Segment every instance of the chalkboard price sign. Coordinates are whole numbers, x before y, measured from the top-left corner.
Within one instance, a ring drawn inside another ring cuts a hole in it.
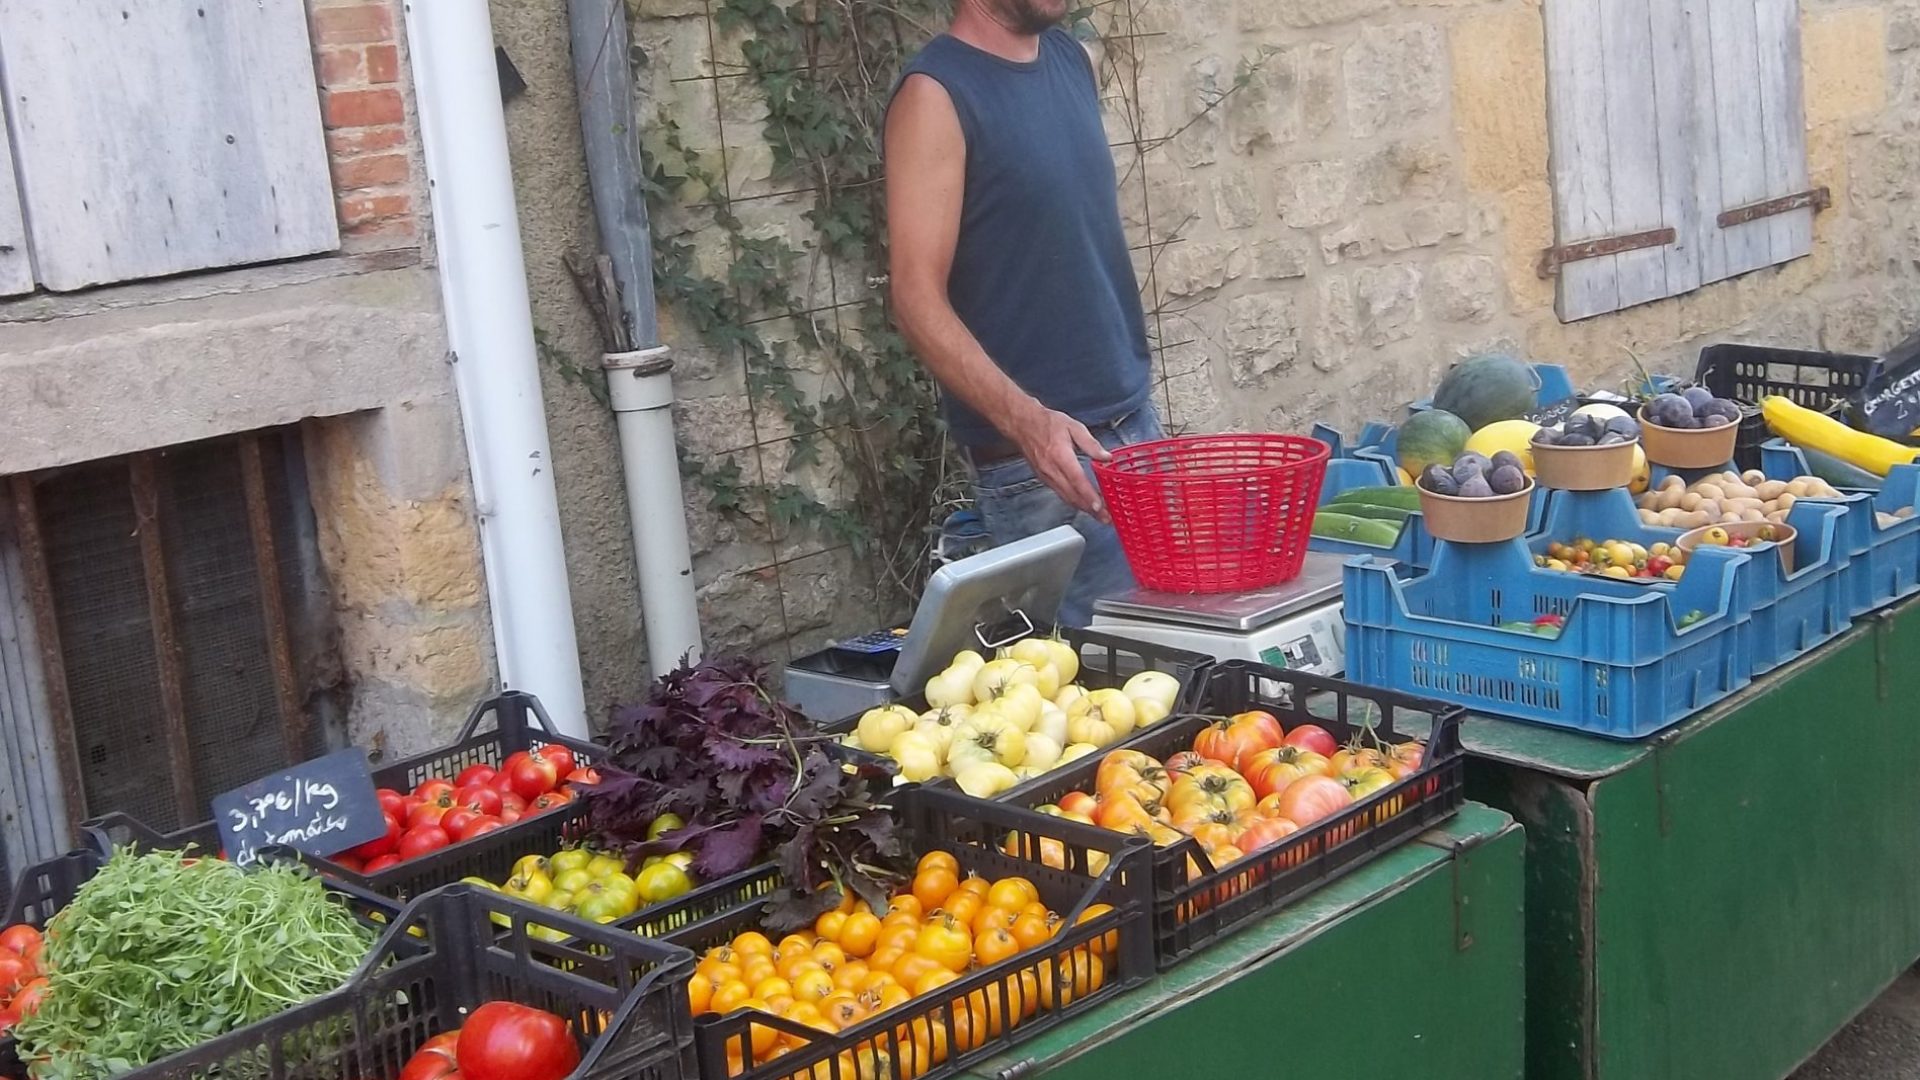
[[[252,782],[214,798],[212,805],[226,855],[239,866],[253,862],[260,848],[282,844],[314,856],[330,856],[382,836],[386,826],[363,751],[351,747]]]

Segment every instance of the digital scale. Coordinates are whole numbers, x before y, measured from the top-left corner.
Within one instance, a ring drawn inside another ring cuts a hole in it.
[[[1308,551],[1300,575],[1292,581],[1265,589],[1218,595],[1184,595],[1141,590],[1095,602],[1091,629],[1130,639],[1193,651],[1220,659],[1243,659],[1329,677],[1344,672],[1345,634],[1341,602],[1344,556]]]
[[[787,664],[785,671],[785,698],[817,722],[830,723],[901,698],[920,694],[928,679],[948,666],[959,651],[973,649],[990,658],[995,650],[1042,629],[1051,630],[1060,602],[1084,549],[1085,539],[1069,525],[950,562],[932,573],[909,628],[879,630],[837,643]]]

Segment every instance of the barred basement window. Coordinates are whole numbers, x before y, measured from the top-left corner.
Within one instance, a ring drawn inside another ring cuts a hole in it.
[[[0,517],[0,754],[0,838],[14,867],[55,850],[80,821],[111,811],[126,812],[157,828],[170,829],[206,820],[210,797],[279,767],[323,753],[328,742],[303,689],[313,674],[295,643],[311,640],[324,608],[298,430],[284,427],[11,478]]]

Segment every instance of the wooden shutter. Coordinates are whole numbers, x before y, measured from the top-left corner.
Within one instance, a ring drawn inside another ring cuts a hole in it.
[[[304,5],[292,0],[145,0],[107,4],[94,0],[0,0],[0,59],[26,224],[39,282],[61,291],[115,281],[314,254],[339,246]]]
[[[1706,284],[1810,253],[1811,208],[1722,227],[1722,213],[1803,192],[1808,185],[1800,67],[1798,0],[1547,0],[1545,7],[1552,172],[1560,258],[1577,245],[1599,245],[1606,255],[1559,262],[1559,314],[1567,322],[1681,294]]]

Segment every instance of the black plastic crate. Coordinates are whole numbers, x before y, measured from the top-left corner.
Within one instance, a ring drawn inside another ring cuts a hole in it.
[[[55,915],[75,898],[80,888],[104,866],[112,851],[110,843],[103,851],[88,846],[26,868],[17,881],[0,927],[25,923],[43,931]],[[188,850],[198,846],[190,835],[204,831],[204,827],[191,828],[162,836],[121,815],[111,815],[83,827],[91,837],[103,836],[116,829],[125,829],[122,842],[134,842],[145,850]],[[401,911],[401,906],[372,892],[348,884],[322,878],[325,889],[341,897],[360,922],[385,934]],[[26,1075],[11,1037],[0,1038],[0,1078],[11,1080]],[[156,1071],[158,1064],[115,1077],[126,1078],[190,1077],[193,1072]],[[394,947],[404,951],[421,947],[417,939],[409,938]]]
[[[680,1080],[690,1073],[691,1028],[684,989],[694,962],[687,950],[607,928],[584,926],[578,946],[541,941],[528,933],[546,911],[521,900],[458,884],[416,900],[404,910],[362,967],[343,988],[116,1078],[120,1080],[190,1080],[206,1076],[248,1076],[263,1080],[337,1080],[342,1077],[393,1078],[426,1039],[457,1027],[473,1008],[492,1000],[510,1000],[561,1015],[580,1039],[584,1058],[573,1080]]]
[[[329,877],[402,901],[473,875],[498,882],[522,854],[552,852],[576,831],[583,809],[571,805],[524,818],[518,822],[369,875],[355,872],[329,859],[301,854],[297,857]],[[578,767],[590,766],[609,755],[605,747],[560,735],[536,697],[524,692],[508,692],[477,704],[450,745],[373,768],[374,786],[407,792],[428,778],[441,777],[450,780],[471,765],[498,766],[514,753],[556,743],[573,751]],[[172,835],[218,836],[215,822],[206,822]],[[111,815],[119,829],[133,828],[151,837],[152,832],[122,815]],[[111,839],[110,831],[90,830],[96,846]],[[494,722],[490,731],[479,730],[488,717]]]
[[[1062,930],[1046,944],[969,973],[938,989],[830,1035],[752,1009],[695,1018],[694,1047],[702,1078],[728,1078],[730,1049],[742,1063],[741,1080],[807,1077],[836,1080],[931,1080],[956,1074],[1087,1011],[1151,977],[1154,967],[1148,920],[1151,906],[1148,875],[1149,844],[1144,840],[1004,804],[983,802],[949,789],[908,784],[892,800],[915,853],[941,848],[955,854],[963,872],[994,878],[1018,874],[1035,882],[1046,905],[1063,916]],[[1081,997],[1054,997],[1055,1008],[1040,1007],[1017,1024],[961,1042],[955,1016],[972,1002],[1003,1018],[1015,1012],[1007,984],[1080,973],[1067,967],[1074,953],[1105,937],[1114,947],[1101,947],[1104,982]],[[693,921],[667,938],[701,953],[761,924],[764,905],[757,901]],[[755,1061],[747,1039],[754,1024],[811,1040],[776,1059]],[[931,1061],[910,1049],[915,1030],[960,1051]],[[1081,913],[1100,902],[1115,909],[1080,925]],[[757,869],[769,890],[780,885],[779,871],[770,866]],[[1096,852],[1107,859],[1099,874],[1089,870]],[[885,1055],[892,1064],[875,1066],[872,1051]]]
[[[1849,399],[1856,399],[1881,364],[1877,357],[1804,351],[1740,344],[1718,344],[1702,349],[1694,381],[1718,396],[1756,408],[1765,396],[1781,395],[1805,407],[1840,417],[1847,415]],[[1771,436],[1765,421],[1757,412],[1744,411],[1736,443],[1735,462],[1741,470],[1761,468],[1760,446]]]
[[[1399,741],[1423,734],[1410,722],[1416,715],[1430,719],[1421,767],[1413,774],[1329,817],[1228,865],[1216,868],[1191,837],[1153,850],[1154,934],[1157,963],[1165,968],[1451,816],[1464,801],[1464,755],[1458,731],[1466,710],[1456,705],[1240,660],[1214,666],[1202,702],[1209,715],[1170,719],[1105,750],[1133,749],[1162,760],[1192,747],[1194,737],[1217,717],[1258,709],[1273,713],[1287,729],[1309,722],[1323,727],[1344,745],[1370,727],[1382,741]],[[1022,806],[1051,804],[1074,789],[1091,793],[1103,751],[1050,776],[1045,787],[1024,794]]]

